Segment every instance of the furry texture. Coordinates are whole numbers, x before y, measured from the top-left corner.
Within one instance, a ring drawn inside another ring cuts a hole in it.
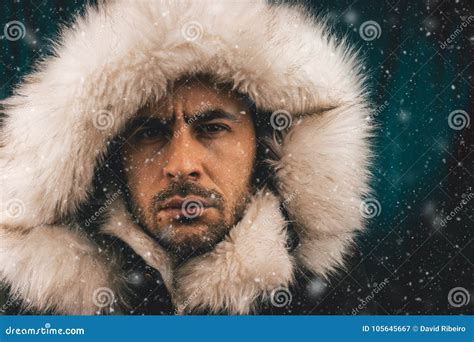
[[[293,278],[293,261],[286,248],[287,239],[284,219],[279,209],[279,202],[275,196],[268,192],[257,194],[243,218],[231,231],[228,237],[216,246],[212,252],[192,259],[177,270],[176,280],[177,288],[176,308],[178,313],[198,311],[209,311],[213,313],[225,312],[233,314],[247,314],[251,312],[258,299],[268,298],[271,290],[281,286],[288,286]]]
[[[3,225],[0,231],[0,249],[1,281],[10,285],[13,298],[21,300],[25,310],[31,309],[46,312],[56,312],[66,314],[92,314],[99,313],[111,306],[122,289],[118,278],[120,273],[114,267],[116,263],[101,256],[97,248],[89,242],[87,237],[78,230],[73,230],[63,226],[39,226],[25,230],[19,235],[16,229],[9,229]],[[101,289],[106,289],[114,294],[107,305],[102,306],[99,298]]]
[[[117,200],[112,210],[113,218],[102,227],[101,231],[121,239],[129,245],[151,266],[159,270],[172,297],[178,315],[188,312],[203,311],[214,313],[226,312],[234,314],[249,314],[259,299],[268,299],[271,290],[280,286],[289,286],[293,278],[293,258],[286,249],[287,238],[285,221],[279,208],[279,200],[270,192],[263,190],[256,194],[249,205],[243,218],[231,231],[228,237],[216,246],[214,250],[204,255],[196,257],[178,267],[174,266],[172,260],[160,246],[130,219],[130,215],[125,209],[121,201]]]
[[[61,219],[73,216],[79,205],[87,201],[96,168],[107,151],[107,142],[121,130],[133,114],[151,98],[159,99],[165,93],[168,82],[186,74],[211,73],[223,81],[232,82],[239,91],[247,94],[262,110],[289,113],[290,125],[282,145],[273,146],[279,157],[274,162],[280,199],[293,198],[285,204],[302,243],[294,252],[296,264],[325,276],[341,265],[356,232],[363,227],[360,209],[362,197],[367,193],[370,125],[366,118],[369,113],[360,66],[356,56],[343,41],[336,42],[322,22],[306,15],[301,8],[269,5],[263,2],[192,1],[169,2],[157,1],[116,1],[88,9],[85,16],[78,18],[74,26],[63,31],[52,56],[40,63],[18,88],[15,95],[2,103],[6,116],[0,137],[0,276],[25,303],[39,310],[51,309],[59,313],[92,313],[97,310],[90,304],[91,290],[106,286],[115,288],[113,261],[103,261],[93,242],[78,229],[59,225]],[[269,279],[265,284],[255,283],[253,269],[245,264],[266,262],[256,245],[262,225],[239,223],[227,239],[209,255],[197,258],[177,273],[166,269],[168,262],[160,251],[134,229],[119,226],[113,213],[105,231],[126,240],[152,266],[162,269],[166,277],[176,276],[173,281],[186,285],[176,290],[181,297],[191,297],[183,309],[208,307],[214,311],[227,309],[235,313],[249,313],[256,298],[278,283],[287,284],[292,276],[285,266],[282,278]],[[283,222],[277,220],[266,227],[277,256],[291,265],[293,256],[280,256]],[[203,269],[194,273],[213,293],[202,296],[194,295],[199,283],[194,283],[184,270],[191,268],[199,270],[198,263]],[[246,216],[259,223],[266,215],[268,203],[252,206]],[[227,288],[204,269],[220,265],[218,272],[233,285]],[[229,265],[236,265],[244,274],[233,282]],[[247,241],[240,231],[251,233],[256,238]],[[71,261],[77,253],[82,256],[77,264]],[[252,254],[241,260],[244,251]],[[275,269],[270,262],[267,269]],[[146,252],[156,253],[152,258]],[[86,282],[72,281],[83,278]]]
[[[159,245],[139,227],[133,221],[130,215],[126,209],[122,197],[113,202],[113,206],[109,209],[109,220],[101,226],[102,233],[114,236],[124,241],[149,265],[160,271],[162,277],[167,289],[171,292],[173,291],[172,260],[165,250]]]

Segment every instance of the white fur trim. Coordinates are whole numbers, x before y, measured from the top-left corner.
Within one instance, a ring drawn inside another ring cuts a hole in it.
[[[300,239],[300,245],[295,252],[299,261],[309,270],[324,276],[343,264],[344,253],[349,252],[355,233],[363,228],[363,222],[361,214],[361,198],[369,192],[367,184],[369,176],[368,168],[369,158],[367,142],[370,132],[364,121],[367,110],[362,104],[354,103],[321,113],[317,115],[305,117],[294,123],[294,127],[284,139],[282,146],[275,145],[274,148],[281,158],[275,163],[277,174],[277,184],[282,196],[290,197],[286,205],[292,219],[296,221],[295,227]]]
[[[143,231],[143,229],[134,223],[124,205],[122,198],[118,198],[114,202],[109,212],[110,218],[107,222],[102,225],[101,230],[102,233],[114,236],[125,242],[150,266],[159,271],[168,290],[172,293],[173,289],[172,266],[172,261],[165,250]]]
[[[267,300],[271,291],[280,286],[289,286],[293,278],[293,257],[289,255],[286,246],[287,241],[285,221],[279,209],[279,201],[272,193],[262,191],[253,198],[243,218],[231,231],[228,237],[217,245],[213,251],[192,259],[171,272],[172,264],[171,259],[159,245],[130,220],[130,214],[126,212],[121,204],[114,205],[113,219],[104,225],[101,232],[118,237],[127,243],[151,266],[159,270],[172,297],[178,315],[204,309],[211,313],[226,312],[234,314],[249,314],[259,300]]]
[[[212,72],[222,79],[232,81],[238,89],[248,94],[260,108],[268,110],[285,110],[293,114],[309,113],[362,98],[361,78],[355,56],[342,44],[338,44],[329,36],[323,24],[313,21],[300,10],[284,6],[268,6],[263,1],[241,2],[190,1],[170,2],[158,0],[139,2],[122,1],[110,2],[97,10],[90,7],[85,18],[79,18],[72,29],[65,30],[56,49],[56,56],[46,59],[38,68],[16,91],[17,95],[4,102],[6,116],[0,152],[3,203],[16,199],[24,203],[25,215],[14,217],[4,214],[1,223],[21,226],[54,222],[58,217],[72,212],[85,200],[93,178],[95,164],[106,151],[108,139],[116,134],[136,111],[152,96],[161,97],[165,91],[167,82],[187,73],[198,72]],[[97,129],[94,124],[102,113],[111,123],[103,130]],[[185,31],[193,22],[198,31],[198,39],[192,41]]]
[[[288,212],[295,221],[301,244],[296,251],[297,262],[311,271],[325,275],[343,263],[343,256],[357,231],[363,227],[359,204],[367,189],[370,149],[367,142],[371,125],[365,120],[369,113],[360,65],[356,56],[342,40],[334,40],[324,23],[308,16],[299,7],[271,6],[262,1],[138,1],[118,0],[88,8],[87,14],[62,33],[53,57],[46,58],[16,91],[14,96],[2,102],[6,116],[0,137],[0,229],[15,230],[12,240],[2,248],[2,260],[25,260],[31,263],[31,271],[22,276],[11,270],[2,276],[23,298],[34,297],[28,283],[34,284],[40,275],[32,273],[34,267],[39,267],[40,259],[33,259],[30,250],[37,248],[37,242],[54,236],[35,229],[24,241],[22,232],[30,233],[32,227],[55,223],[73,214],[79,205],[87,201],[96,168],[107,150],[107,142],[121,130],[135,112],[150,98],[160,98],[165,92],[168,82],[185,74],[201,72],[213,73],[221,80],[234,82],[236,88],[250,96],[260,109],[271,111],[282,110],[291,114],[293,122],[282,146],[276,146],[280,159],[274,163],[278,170],[278,188],[282,199],[296,195],[287,205]],[[84,235],[74,232],[74,241],[85,248],[92,248]],[[47,271],[44,279],[36,283],[51,286],[51,291],[58,289]],[[111,121],[104,129],[97,129],[101,117]],[[134,248],[143,247],[142,239],[128,241]],[[48,300],[39,300],[40,307],[49,307]],[[70,300],[63,304],[64,312],[71,309]],[[94,257],[82,267],[96,265]],[[20,215],[9,209],[20,206]],[[189,28],[194,25],[196,36]],[[148,259],[150,265],[158,262]]]
[[[203,310],[213,313],[225,312],[233,314],[248,314],[254,309],[258,299],[268,299],[271,291],[280,286],[289,286],[293,278],[293,259],[289,254],[286,248],[287,238],[284,219],[279,209],[279,202],[273,194],[267,192],[258,194],[250,205],[244,217],[231,231],[228,237],[216,246],[212,252],[192,259],[177,270],[176,282],[177,288],[177,298],[175,304],[178,313],[182,313]]]
[[[106,262],[105,258],[100,256],[97,248],[83,233],[65,226],[38,226],[33,228],[19,232],[0,226],[0,280],[11,285],[11,295],[15,298],[21,299],[24,309],[42,312],[52,312],[61,314],[90,315],[100,312],[114,305],[114,300],[107,304],[101,301],[99,290],[106,289],[112,294],[111,298],[119,300],[120,287],[113,261]]]

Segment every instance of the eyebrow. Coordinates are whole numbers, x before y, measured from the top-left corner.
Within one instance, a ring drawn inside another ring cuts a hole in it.
[[[220,109],[215,109],[217,110],[211,110],[200,113],[198,113],[190,117],[186,115],[185,115],[184,119],[186,124],[207,122],[216,119],[227,119],[233,122],[240,122],[240,120],[237,116],[233,114]]]
[[[193,123],[201,123],[209,121],[216,119],[227,119],[234,122],[239,122],[241,121],[237,116],[233,114],[220,109],[211,110],[196,114],[192,116],[185,115],[184,118],[186,124],[189,125]],[[165,119],[149,116],[139,116],[130,123],[126,130],[128,132],[133,132],[137,129],[143,126],[149,127],[150,126],[163,126],[161,127],[171,126],[174,124],[175,118],[168,120],[163,120]]]

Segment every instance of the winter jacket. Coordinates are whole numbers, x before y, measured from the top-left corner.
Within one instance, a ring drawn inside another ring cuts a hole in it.
[[[113,1],[91,7],[69,27],[64,29],[54,47],[54,55],[45,58],[2,105],[5,118],[1,128],[0,155],[0,281],[10,299],[3,311],[63,314],[155,314],[350,313],[367,287],[366,280],[355,275],[363,273],[354,256],[354,238],[364,229],[364,197],[369,191],[370,137],[371,133],[370,112],[361,65],[357,56],[344,41],[333,36],[323,21],[308,14],[304,8],[256,1],[220,1],[167,2],[158,1]],[[98,170],[107,166],[110,143],[124,128],[135,112],[151,98],[160,99],[166,92],[168,83],[181,77],[198,73],[209,74],[232,84],[254,102],[259,111],[271,113],[272,124],[282,137],[273,141],[273,186],[258,191],[251,200],[242,218],[213,250],[176,267],[166,251],[133,221],[118,190],[107,186],[100,218],[87,228],[79,212],[96,200],[93,189],[98,180]]]

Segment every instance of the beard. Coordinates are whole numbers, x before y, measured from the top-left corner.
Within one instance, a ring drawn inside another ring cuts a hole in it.
[[[204,254],[212,250],[217,244],[223,240],[232,228],[242,217],[251,196],[251,187],[249,186],[242,190],[234,204],[229,208],[222,194],[216,191],[205,188],[194,182],[178,181],[169,184],[167,188],[155,194],[144,209],[136,206],[137,201],[133,200],[133,196],[126,196],[131,198],[129,203],[132,213],[138,221],[157,241],[163,247],[168,251],[179,261],[185,261],[192,257]],[[189,202],[187,208],[183,207],[185,214],[170,218],[163,218],[161,212],[166,201],[177,196],[184,198],[188,196],[199,196],[205,203],[210,204],[210,208],[204,208],[199,200]]]

